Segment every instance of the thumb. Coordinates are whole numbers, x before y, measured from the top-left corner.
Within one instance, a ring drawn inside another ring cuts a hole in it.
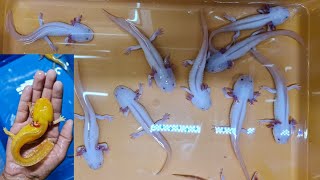
[[[72,136],[73,120],[67,120],[62,129],[58,138],[58,140],[56,146],[60,147],[59,148],[59,161],[61,161],[65,158],[67,150],[73,137]]]

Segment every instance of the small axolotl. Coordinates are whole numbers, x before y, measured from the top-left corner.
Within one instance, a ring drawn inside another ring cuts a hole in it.
[[[113,116],[107,115],[96,115],[90,102],[88,98],[84,93],[84,92],[80,78],[78,61],[75,61],[75,76],[74,80],[75,90],[76,95],[78,98],[81,106],[84,112],[84,116],[79,115],[75,113],[75,118],[80,120],[84,120],[84,130],[83,135],[84,141],[84,145],[80,146],[76,149],[76,156],[83,156],[90,168],[95,170],[100,168],[104,162],[104,158],[103,153],[108,152],[109,148],[107,143],[98,143],[99,137],[99,127],[96,119],[103,120],[107,120],[111,121]]]
[[[5,128],[3,129],[6,134],[12,138],[11,151],[14,161],[18,164],[22,166],[30,166],[34,165],[38,163],[43,159],[50,153],[54,146],[54,144],[51,140],[47,138],[44,140],[30,152],[24,156],[21,155],[21,148],[25,145],[33,142],[41,138],[47,130],[50,125],[56,124],[66,119],[62,115],[56,120],[54,120],[54,116],[52,104],[48,99],[44,98],[39,98],[35,103],[33,107],[30,102],[29,108],[31,115],[32,119],[33,119],[31,123],[23,127],[16,135],[12,133]]]
[[[259,52],[254,49],[250,51],[256,59],[264,66],[267,68],[273,79],[275,85],[275,89],[266,86],[262,86],[262,89],[264,89],[271,93],[276,94],[274,105],[274,119],[262,120],[260,121],[264,123],[268,123],[267,127],[272,128],[273,130],[273,135],[276,142],[280,144],[284,144],[288,142],[296,123],[295,119],[289,118],[289,110],[290,112],[289,104],[289,100],[288,91],[294,89],[300,90],[300,86],[296,84],[287,87],[285,78],[283,76],[275,65],[271,63],[268,59]]]
[[[197,57],[194,61],[194,62],[190,60],[185,61],[185,64],[193,64],[192,68],[189,74],[189,89],[185,87],[182,88],[188,93],[187,95],[187,99],[193,103],[196,107],[202,110],[208,110],[211,106],[212,105],[211,98],[211,90],[208,86],[207,84],[203,83],[204,70],[206,65],[208,46],[208,33],[207,24],[203,13],[202,11],[200,12],[201,16],[201,21],[203,33],[203,39],[201,48]]]
[[[264,33],[252,36],[242,41],[235,44],[228,49],[224,53],[220,52],[213,54],[207,61],[206,70],[209,72],[214,73],[223,71],[232,67],[234,63],[233,61],[243,56],[253,48],[263,41],[264,41],[272,37],[281,35],[290,37],[294,39],[304,46],[304,42],[302,38],[296,33],[292,31],[288,30],[279,30],[275,31],[271,31]]]
[[[120,27],[125,30],[133,36],[138,41],[140,45],[130,47],[126,50],[126,54],[129,54],[131,51],[136,50],[141,48],[144,52],[147,61],[152,71],[148,76],[148,83],[150,87],[152,83],[152,79],[154,79],[158,87],[162,90],[166,92],[172,92],[176,85],[175,77],[171,67],[170,56],[166,56],[163,60],[159,53],[156,49],[151,42],[159,35],[163,33],[162,29],[158,29],[151,37],[150,39],[146,38],[137,28],[134,24],[122,18],[114,16],[105,10],[103,10],[108,17]]]
[[[236,33],[233,37],[233,41],[231,44],[235,42],[240,35],[240,31],[243,30],[247,30],[252,29],[261,28],[266,25],[272,30],[275,30],[275,26],[279,25],[283,23],[289,18],[290,14],[289,10],[287,8],[279,6],[273,7],[268,6],[270,5],[265,5],[265,7],[258,10],[260,14],[247,17],[240,20],[238,20],[235,18],[228,15],[225,16],[225,18],[232,22],[232,23],[215,30],[212,31],[209,38],[209,42],[210,51],[213,53],[217,53],[218,51],[219,50],[215,49],[211,42],[215,35],[225,32],[236,32]]]
[[[18,41],[24,42],[26,44],[30,44],[40,39],[44,39],[48,43],[50,47],[53,51],[57,51],[56,47],[49,38],[51,36],[67,36],[65,40],[66,43],[83,42],[87,42],[92,40],[94,36],[92,29],[85,25],[81,23],[80,24],[82,16],[77,17],[72,20],[70,25],[62,22],[52,22],[44,24],[43,18],[43,14],[41,12],[39,16],[39,21],[40,27],[33,32],[27,35],[22,35],[17,32],[14,26],[13,17],[12,11],[9,11],[7,17],[6,24],[6,28],[9,33]]]
[[[120,110],[126,117],[128,114],[130,110],[137,121],[141,126],[141,127],[138,132],[131,134],[131,138],[135,139],[136,138],[144,134],[147,134],[154,138],[161,147],[165,150],[167,154],[166,159],[163,165],[159,171],[156,174],[160,173],[163,169],[165,169],[167,163],[171,159],[171,155],[172,151],[170,145],[165,138],[160,132],[156,131],[151,132],[150,129],[152,125],[157,124],[161,124],[165,122],[169,119],[169,114],[165,114],[162,119],[161,119],[156,122],[154,122],[146,110],[138,101],[140,97],[142,94],[142,84],[139,84],[139,90],[134,91],[127,87],[121,85],[117,87],[114,91],[115,98],[116,98],[120,106]]]
[[[239,77],[234,86],[234,89],[228,88],[223,88],[223,92],[226,98],[233,98],[234,102],[231,108],[230,117],[230,126],[232,130],[232,134],[230,136],[231,141],[234,152],[240,164],[246,178],[248,180],[250,179],[250,177],[243,159],[240,151],[239,144],[240,133],[247,130],[242,128],[244,120],[245,120],[246,114],[247,103],[253,104],[253,103],[257,101],[256,98],[261,94],[258,92],[254,92],[254,83],[252,77],[248,75],[243,75]]]

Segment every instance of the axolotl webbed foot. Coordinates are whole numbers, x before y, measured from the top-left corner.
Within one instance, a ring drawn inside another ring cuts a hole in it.
[[[186,99],[190,101],[191,101],[194,96],[194,95],[191,94],[187,92]]]
[[[124,108],[122,107],[120,107],[120,112],[122,112],[124,114],[128,112],[129,111],[129,107],[128,106]]]
[[[202,83],[201,86],[201,90],[205,90],[209,88],[208,84],[204,83]]]
[[[53,123],[54,125],[59,123],[60,122],[66,121],[65,120],[64,116],[60,116],[59,118],[53,121]]]

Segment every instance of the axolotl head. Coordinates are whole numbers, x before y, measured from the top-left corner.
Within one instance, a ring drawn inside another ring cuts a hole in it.
[[[50,101],[46,98],[39,98],[38,101],[37,99],[33,108],[32,117],[33,117],[33,121],[35,121],[41,124],[44,123],[49,123],[53,121],[54,120],[53,111],[53,107]]]
[[[211,107],[212,103],[211,98],[211,89],[209,88],[202,90],[201,91],[196,93],[197,94],[194,94],[191,100],[192,104],[193,104],[198,108],[202,110],[207,110]]]
[[[275,141],[279,144],[286,144],[289,140],[291,136],[291,129],[289,128],[283,128],[285,127],[284,124],[275,124],[273,128],[273,134]],[[289,127],[291,126],[286,126]]]
[[[136,93],[134,91],[127,87],[122,85],[120,85],[116,87],[114,91],[114,94],[121,108],[122,107],[127,107],[130,103],[131,102],[136,98]]]
[[[249,75],[241,75],[236,82],[234,86],[234,91],[243,92],[245,93],[253,96],[253,91],[254,85],[253,78]]]
[[[81,23],[75,23],[73,27],[77,29],[73,31],[75,32],[72,32],[71,36],[73,41],[80,42],[87,42],[92,40],[94,36],[93,30],[87,26]]]
[[[87,152],[83,153],[83,157],[84,157],[87,163],[90,168],[95,170],[100,168],[102,165],[104,161],[103,151],[97,149],[93,149],[91,150],[87,150]]]
[[[162,91],[167,92],[172,92],[174,89],[176,85],[175,78],[174,74],[171,68],[169,67],[167,68],[165,68],[165,69],[155,73],[154,76],[155,81],[157,85]]]
[[[287,8],[279,6],[274,7],[270,8],[270,12],[269,15],[272,15],[272,21],[273,25],[277,26],[278,25],[279,25],[283,23],[289,18],[290,14],[289,10]]]
[[[216,53],[210,57],[207,61],[206,67],[206,71],[213,73],[215,73],[223,71],[229,68],[231,68],[232,64],[231,61],[228,61],[224,54],[220,53],[222,52],[218,52]]]

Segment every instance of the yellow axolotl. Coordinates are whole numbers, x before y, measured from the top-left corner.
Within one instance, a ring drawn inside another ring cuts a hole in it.
[[[61,116],[56,120],[54,120],[54,114],[52,105],[50,101],[46,98],[39,98],[33,107],[29,106],[29,108],[33,121],[29,124],[23,127],[16,135],[9,131],[5,128],[3,129],[6,134],[12,138],[11,151],[13,158],[18,165],[25,166],[31,166],[38,163],[48,155],[54,147],[54,143],[50,140],[48,138],[43,141],[29,153],[23,156],[21,154],[21,148],[25,145],[33,142],[42,137],[45,132],[46,132],[49,125],[56,124],[60,122],[65,120],[63,116]]]

